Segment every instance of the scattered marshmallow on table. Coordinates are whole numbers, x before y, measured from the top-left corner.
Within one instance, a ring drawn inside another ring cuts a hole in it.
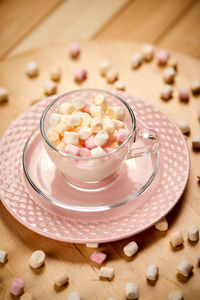
[[[23,294],[24,290],[25,284],[24,280],[20,278],[15,278],[12,282],[11,289],[10,287],[10,292],[12,295],[19,296],[22,294]]]
[[[143,56],[144,60],[149,61],[151,61],[153,59],[154,53],[154,46],[152,45],[144,45],[144,47],[142,49]]]
[[[181,291],[179,290],[172,290],[168,295],[168,299],[171,300],[183,300],[183,295]]]
[[[155,224],[155,228],[160,231],[167,231],[168,229],[168,223],[166,218],[165,217],[163,218]]]
[[[72,292],[68,295],[68,300],[82,300],[82,298],[80,294],[78,292],[74,291]]]
[[[91,149],[91,154],[93,157],[97,157],[105,155],[107,153],[101,148],[103,147],[99,146],[98,147]]]
[[[99,246],[99,244],[97,243],[86,243],[87,248],[98,248]]]
[[[172,86],[167,84],[165,85],[164,85],[160,93],[161,99],[166,100],[170,100],[168,99],[172,98],[173,90]]]
[[[174,80],[176,73],[174,69],[175,68],[169,67],[165,69],[163,73],[163,79],[165,83],[173,83],[174,81]]]
[[[2,264],[6,263],[8,257],[8,253],[6,251],[2,250],[0,250],[0,263],[4,263]]]
[[[125,85],[122,81],[118,80],[114,83],[114,87],[118,90],[124,91],[125,89]]]
[[[29,261],[29,265],[33,268],[35,268],[33,269],[39,268],[44,264],[45,258],[45,254],[42,250],[38,250],[34,252],[31,256]]]
[[[114,83],[118,78],[118,73],[115,69],[111,69],[106,73],[106,77],[107,83]]]
[[[67,284],[69,282],[69,278],[67,273],[65,272],[64,272],[60,274],[55,277],[54,282],[55,285],[60,287]]]
[[[172,232],[170,235],[170,240],[173,247],[176,247],[183,244],[184,242],[184,241],[181,231],[175,231],[177,232]]]
[[[178,90],[178,94],[179,100],[183,102],[187,102],[189,99],[189,90],[186,88],[179,88]]]
[[[44,87],[45,94],[49,96],[55,94],[57,91],[57,86],[55,82],[51,80],[49,80],[45,82]]]
[[[193,266],[191,263],[185,260],[184,260],[178,265],[177,269],[176,267],[177,272],[185,277],[189,277],[191,274],[194,267]]]
[[[192,225],[194,226],[191,226],[187,228],[188,238],[189,240],[195,242],[199,240],[199,230],[196,226]]]
[[[38,76],[39,72],[39,68],[38,64],[34,61],[30,61],[26,66],[26,74],[30,77],[32,78]]]
[[[107,255],[106,254],[99,251],[95,251],[91,254],[90,258],[92,261],[98,264],[102,264],[106,259]]]
[[[8,101],[8,98],[9,94],[7,89],[3,87],[0,87],[0,103],[2,103]]]
[[[111,64],[109,60],[103,60],[100,64],[99,70],[101,75],[102,76],[106,76],[106,75],[109,70],[111,66]]]
[[[33,296],[27,293],[24,293],[21,297],[20,295],[20,300],[34,300],[34,298],[32,297]]]
[[[194,95],[199,94],[200,92],[200,80],[198,79],[194,79],[191,84],[191,90]]]
[[[91,136],[92,133],[91,128],[85,126],[81,128],[78,133],[79,137],[81,140],[85,140],[90,136]]]
[[[75,71],[74,76],[75,82],[76,80],[79,84],[80,83],[86,79],[87,77],[87,73],[86,69],[82,68],[79,68]]]
[[[135,53],[132,58],[131,61],[131,67],[134,69],[136,69],[140,67],[142,63],[143,59],[142,55],[139,53]]]
[[[114,269],[110,267],[101,267],[99,274],[99,278],[102,279],[107,279],[111,280],[113,278],[114,274]]]
[[[166,65],[168,62],[170,55],[168,51],[164,50],[161,50],[157,53],[156,58],[159,65]]]
[[[188,122],[186,121],[181,121],[183,122],[179,122],[178,125],[179,128],[183,134],[189,134],[190,132],[190,127]]]
[[[132,241],[133,242],[128,243],[123,249],[124,254],[129,257],[131,257],[137,253],[138,251],[138,246],[136,242]]]
[[[98,132],[95,137],[94,140],[96,146],[102,146],[106,144],[109,138],[109,136],[107,132],[108,131],[102,130]]]
[[[200,133],[196,135],[192,138],[192,145],[194,149],[200,149]]]
[[[126,298],[131,300],[138,299],[139,296],[139,292],[138,285],[135,283],[130,282],[126,284],[126,289],[125,287],[126,293]]]
[[[79,44],[77,43],[70,43],[69,46],[69,52],[71,57],[73,58],[77,58],[79,56],[81,49]]]
[[[63,142],[66,144],[78,145],[78,141],[79,143],[78,139],[79,135],[78,137],[78,133],[74,132],[65,131],[64,134]]]
[[[57,66],[53,66],[50,71],[50,79],[54,81],[59,81],[61,78],[62,73],[61,68],[62,67]]]
[[[158,277],[158,275],[159,269],[157,265],[152,264],[150,265],[149,265],[147,270],[146,277],[148,280],[152,281],[156,281]]]

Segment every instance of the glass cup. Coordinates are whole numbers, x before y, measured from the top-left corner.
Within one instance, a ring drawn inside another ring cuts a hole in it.
[[[66,179],[66,183],[79,190],[93,191],[105,189],[113,184],[113,183],[119,174],[122,166],[126,159],[128,159],[157,152],[159,145],[159,135],[152,129],[146,128],[136,129],[136,119],[133,111],[129,105],[120,97],[108,91],[93,89],[80,89],[60,95],[49,104],[44,111],[41,117],[40,124],[40,129],[43,140],[44,146],[49,156],[55,165],[61,172]],[[105,97],[109,106],[122,106],[125,111],[125,117],[124,122],[126,127],[130,133],[126,140],[119,146],[110,152],[98,157],[84,157],[74,156],[57,149],[47,138],[48,122],[48,118],[50,114],[57,111],[61,103],[66,102],[71,103],[73,98],[79,96],[84,97],[86,100],[93,98],[98,94],[103,94]]]

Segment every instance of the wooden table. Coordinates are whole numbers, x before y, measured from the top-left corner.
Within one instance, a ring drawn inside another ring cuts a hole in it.
[[[179,62],[179,70],[174,89],[174,98],[168,103],[159,100],[159,91],[162,85],[162,70],[157,67],[155,62],[143,65],[137,72],[133,72],[129,66],[130,56],[141,49],[142,43],[118,40],[105,41],[101,38],[120,38],[133,39],[154,43],[161,47],[165,47],[192,55],[196,58],[200,57],[199,39],[200,35],[199,17],[200,7],[200,1],[127,1],[123,0],[99,1],[61,1],[57,0],[47,1],[7,1],[0,2],[0,25],[3,30],[0,39],[2,45],[0,54],[2,58],[28,50],[28,52],[5,59],[0,63],[0,85],[7,87],[10,93],[9,103],[0,107],[0,130],[1,135],[13,119],[28,107],[32,96],[43,96],[43,84],[49,75],[49,69],[52,64],[63,63],[63,79],[58,85],[60,93],[78,86],[73,82],[72,73],[74,68],[80,64],[86,66],[89,72],[89,77],[82,87],[96,86],[102,88],[109,87],[99,75],[97,69],[100,60],[108,57],[119,71],[121,80],[126,83],[127,91],[144,98],[160,108],[168,114],[177,122],[184,120],[189,120],[192,132],[188,140],[191,157],[191,169],[189,181],[185,192],[179,203],[167,217],[169,224],[169,231],[165,233],[159,232],[152,228],[134,238],[139,243],[140,251],[136,257],[131,260],[125,258],[122,250],[124,245],[133,239],[131,238],[122,241],[102,245],[100,249],[109,254],[109,260],[105,265],[115,267],[115,278],[112,282],[98,281],[98,268],[93,266],[89,259],[92,250],[87,248],[83,245],[68,244],[54,241],[38,235],[25,228],[14,219],[1,204],[0,209],[1,216],[0,225],[0,248],[7,250],[9,254],[9,261],[4,265],[0,265],[0,299],[12,299],[9,293],[9,287],[13,278],[18,277],[24,278],[26,282],[26,290],[37,299],[66,299],[70,291],[78,290],[85,299],[106,299],[112,296],[118,299],[125,299],[124,292],[124,286],[127,281],[138,282],[140,290],[140,299],[166,299],[170,290],[179,289],[183,291],[184,299],[193,300],[198,300],[200,296],[199,279],[200,271],[197,266],[196,257],[199,250],[199,243],[193,245],[188,242],[186,236],[186,228],[190,225],[195,224],[200,227],[200,210],[199,197],[200,187],[197,183],[196,178],[199,173],[199,153],[191,150],[191,136],[199,132],[200,126],[196,116],[200,98],[191,96],[190,102],[186,105],[178,102],[176,88],[180,86],[189,86],[192,79],[200,77],[200,62],[190,57],[177,53],[171,55]],[[80,60],[73,62],[67,57],[67,40],[95,37],[95,42],[81,42],[83,51]],[[35,272],[31,271],[28,265],[28,261],[32,252],[39,248],[44,250],[47,255],[45,266]],[[184,282],[177,277],[175,270],[178,263],[184,259],[191,261],[195,267],[193,276]],[[40,78],[30,81],[24,74],[25,63],[31,59],[36,59],[41,67]],[[185,241],[183,249],[172,250],[169,243],[169,233],[179,229],[183,231]],[[145,279],[147,265],[155,262],[160,268],[160,274],[159,279],[155,286],[149,285]],[[55,274],[65,270],[70,272],[70,285],[57,291],[53,286],[53,279]],[[35,50],[29,50],[35,47],[42,46],[51,42],[63,42],[63,45],[57,45]]]

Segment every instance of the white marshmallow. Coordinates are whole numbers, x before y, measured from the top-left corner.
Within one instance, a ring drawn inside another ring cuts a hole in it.
[[[172,86],[171,86],[167,84],[165,85],[164,85],[160,93],[161,99],[165,100],[169,100],[172,96],[173,90]]]
[[[105,76],[110,68],[111,66],[110,61],[109,60],[105,60],[101,62],[99,70],[101,75],[101,76]]]
[[[108,83],[112,83],[118,79],[118,72],[116,70],[112,69],[111,69],[107,72],[106,77]]]
[[[105,118],[103,122],[103,129],[107,131],[109,134],[113,134],[115,130],[115,120],[113,120]]]
[[[183,134],[187,134],[190,133],[190,127],[188,122],[186,121],[182,121],[184,122],[179,122],[178,125],[179,128]]]
[[[91,122],[91,129],[93,133],[97,133],[101,130],[103,129],[103,122],[101,118],[96,117],[92,119]]]
[[[54,283],[55,285],[60,287],[67,284],[69,280],[68,274],[64,272],[65,273],[62,273],[56,276],[55,280],[54,278]]]
[[[194,226],[191,226],[187,228],[188,238],[190,241],[194,241],[195,242],[199,240],[199,230],[196,226],[192,225]]]
[[[104,112],[101,106],[91,106],[90,109],[90,113],[92,116],[93,117],[97,117],[102,118],[104,114]]]
[[[49,129],[51,130],[48,130],[47,135],[48,140],[55,146],[59,144],[60,142],[60,141],[58,133],[53,130]]]
[[[34,252],[31,256],[29,260],[29,264],[32,268],[36,269],[34,268],[39,268],[44,264],[45,258],[45,254],[42,250],[38,250]]]
[[[74,291],[70,293],[68,297],[68,300],[82,300],[82,298],[78,292]]]
[[[114,269],[109,267],[101,267],[99,275],[100,279],[106,279],[104,278],[108,279],[112,279],[114,275]]]
[[[85,126],[81,128],[78,133],[80,139],[82,140],[86,140],[92,133],[91,129],[88,127]]]
[[[143,58],[147,61],[151,61],[153,59],[154,53],[154,46],[152,45],[146,45],[142,48]]]
[[[124,127],[124,122],[123,122],[119,120],[115,120],[117,119],[114,120],[116,129],[119,130],[119,129]]]
[[[9,94],[7,89],[3,87],[1,87],[0,90],[0,103],[2,103],[8,100],[8,98]]]
[[[179,290],[172,290],[168,295],[168,299],[171,300],[183,300],[183,295],[181,291]]]
[[[67,102],[63,102],[59,107],[59,112],[60,114],[64,114],[68,115],[72,114],[72,113],[74,109],[74,108],[72,104]]]
[[[121,91],[125,90],[125,86],[126,87],[124,83],[122,81],[118,80],[114,83],[114,87],[118,90],[123,90]]]
[[[174,68],[170,67],[169,67],[165,69],[163,75],[163,79],[165,83],[172,83],[174,80],[176,72],[175,72]]]
[[[8,255],[8,253],[6,251],[2,250],[0,250],[0,263],[4,263],[2,264],[6,263]]]
[[[168,229],[168,223],[165,217],[163,218],[155,224],[155,228],[160,231],[167,231]]]
[[[138,246],[136,242],[132,241],[133,242],[128,243],[123,249],[125,255],[129,257],[131,257],[136,254],[138,250]]]
[[[64,135],[64,131],[67,131],[68,130],[68,126],[67,126],[66,122],[61,120],[61,122],[59,122],[59,123],[55,128],[54,126],[54,131],[58,133],[58,134],[63,136]]]
[[[109,136],[107,132],[108,131],[102,130],[98,132],[94,139],[94,142],[96,146],[102,146],[106,144],[109,138]]]
[[[52,113],[49,115],[48,122],[48,123],[50,127],[57,126],[61,119],[61,115],[57,113]]]
[[[55,82],[51,80],[47,80],[49,81],[46,81],[44,86],[45,94],[49,96],[55,94],[57,91],[57,86]]]
[[[178,273],[184,276],[185,277],[189,277],[191,274],[194,267],[193,266],[191,263],[185,260],[181,262],[176,269]]]
[[[156,281],[158,277],[158,273],[159,269],[157,265],[151,264],[153,265],[149,265],[147,270],[146,277],[148,280],[152,281]]]
[[[138,285],[135,283],[130,282],[126,284],[126,298],[131,300],[138,299],[139,295]]]
[[[170,235],[170,240],[173,247],[179,246],[180,245],[184,243],[184,240],[181,232],[179,231],[175,231],[177,232],[172,232]]]
[[[108,109],[108,115],[112,118],[116,118],[114,119],[120,120],[122,121],[125,117],[125,109],[121,106],[110,106]]]
[[[191,84],[191,90],[193,93],[194,94],[199,94],[200,92],[200,80],[198,79],[194,79]]]
[[[26,66],[26,72],[29,77],[35,77],[37,76],[39,72],[39,68],[38,64],[34,61],[30,61]]]
[[[66,122],[67,126],[72,127],[77,126],[81,124],[81,120],[80,115],[76,114],[72,115],[67,115]]]
[[[78,133],[74,132],[65,131],[64,134],[63,142],[66,144],[69,144],[78,145]]]
[[[200,149],[200,133],[196,135],[195,135],[192,140],[192,145],[194,149]]]
[[[80,97],[76,97],[72,99],[72,105],[73,105],[75,109],[81,109],[85,107],[86,106],[86,102],[84,98]]]
[[[99,244],[97,243],[86,243],[87,248],[98,248],[99,246]]]
[[[82,113],[80,114],[81,120],[81,125],[84,126],[89,126],[91,122],[92,118],[90,115],[91,114],[86,113]]]
[[[94,157],[98,157],[106,154],[106,152],[101,148],[103,147],[99,146],[90,150],[92,156]]]
[[[95,97],[94,102],[97,106],[101,106],[104,111],[106,110],[108,106],[107,103],[107,102],[104,95],[103,94],[99,94]]]
[[[131,63],[131,65],[133,69],[137,69],[142,63],[143,59],[142,55],[139,53],[135,53],[132,58]]]
[[[52,67],[52,68],[50,72],[50,76],[51,80],[55,81],[59,81],[61,78],[61,74],[62,74],[61,72],[61,68],[59,66],[56,66]]]

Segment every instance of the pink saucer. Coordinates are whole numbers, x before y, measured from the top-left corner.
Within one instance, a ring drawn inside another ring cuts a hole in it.
[[[186,143],[182,134],[175,124],[164,114],[150,104],[139,99],[122,92],[116,93],[127,101],[129,105],[133,108],[137,118],[144,122],[146,126],[157,130],[161,134],[160,166],[157,175],[147,190],[130,203],[114,209],[102,212],[88,213],[65,210],[55,206],[37,194],[26,182],[22,166],[22,155],[24,146],[28,138],[35,128],[39,127],[39,120],[42,112],[49,101],[49,98],[31,107],[17,118],[10,126],[5,133],[0,142],[0,193],[2,202],[9,211],[16,219],[27,227],[36,232],[47,237],[63,241],[76,243],[107,242],[121,239],[138,233],[150,227],[172,209],[178,201],[183,192],[188,179],[189,169],[189,155]]]

